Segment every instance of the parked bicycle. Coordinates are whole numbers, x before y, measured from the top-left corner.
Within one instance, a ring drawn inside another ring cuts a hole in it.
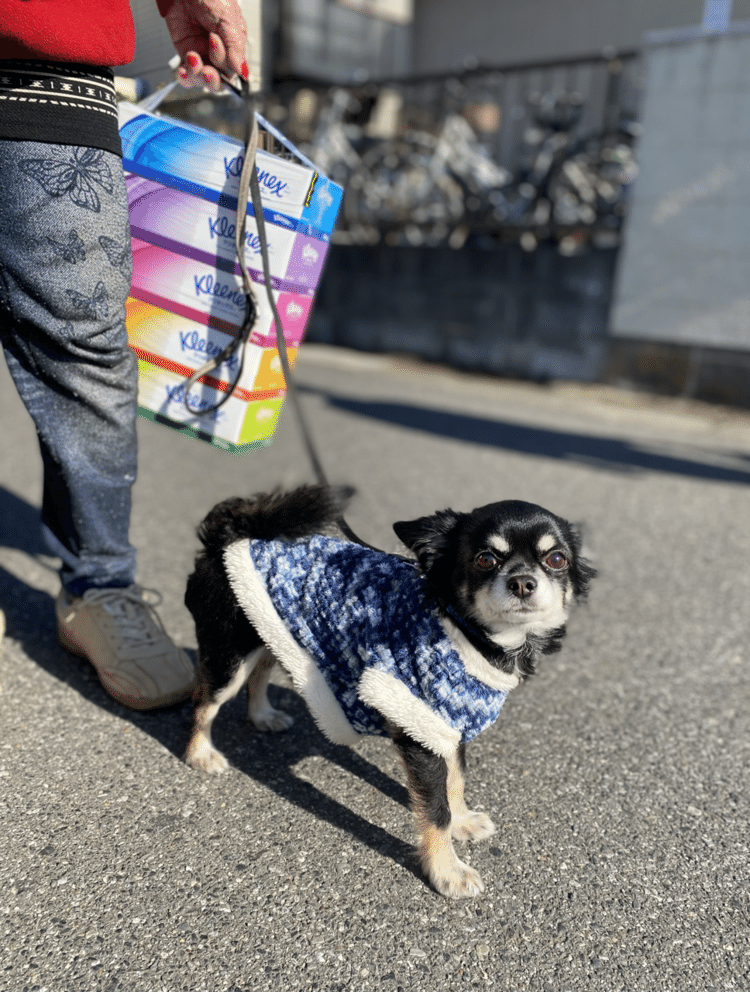
[[[505,186],[511,181],[511,173],[495,163],[477,139],[468,122],[458,114],[449,114],[437,138],[424,131],[409,130],[400,140],[380,143],[363,155],[359,167],[351,174],[344,198],[343,220],[351,231],[361,229],[364,236],[371,241],[373,230],[383,233],[389,243],[398,243],[400,234],[408,244],[438,244],[448,241],[456,246],[459,239],[464,240],[474,220],[488,209],[492,192]]]
[[[549,92],[529,98],[533,122],[525,129],[520,163],[514,174],[496,162],[462,114],[447,113],[438,135],[411,128],[395,140],[370,139],[361,125],[346,121],[362,107],[348,90],[335,89],[320,119],[313,140],[304,150],[322,170],[345,188],[339,237],[354,243],[373,243],[462,246],[471,234],[482,233],[519,241],[528,249],[543,240],[554,240],[569,253],[588,243],[616,245],[625,211],[628,192],[637,171],[634,149],[638,128],[634,122],[623,121],[614,131],[582,137],[577,133],[585,104],[574,92]]]
[[[588,238],[614,244],[621,226],[629,189],[637,173],[633,144],[640,131],[635,122],[622,121],[614,132],[579,137],[576,133],[584,103],[576,93],[559,95],[549,94],[531,99],[537,110],[534,123],[524,133],[525,152],[523,162],[512,188],[504,198],[495,200],[493,216],[500,226],[519,229],[526,234],[527,241],[554,238],[561,242],[576,235],[577,244]]]

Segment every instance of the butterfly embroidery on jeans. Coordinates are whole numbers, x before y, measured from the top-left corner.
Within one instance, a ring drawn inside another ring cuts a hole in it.
[[[108,303],[108,294],[104,283],[100,281],[96,286],[92,296],[88,297],[72,289],[67,289],[66,293],[71,300],[76,310],[85,316],[91,319],[96,319],[100,317],[107,317],[109,312]]]
[[[51,237],[47,237],[47,241],[51,246],[56,255],[68,262],[74,264],[79,261],[84,261],[86,258],[85,246],[83,241],[76,230],[72,229],[68,234],[66,241],[58,241]]]
[[[20,170],[39,183],[48,194],[53,197],[69,196],[74,204],[96,213],[100,212],[101,204],[96,185],[109,194],[114,189],[111,171],[104,159],[104,151],[97,149],[87,149],[75,148],[72,155],[63,161],[52,159],[24,159],[19,162]]]
[[[119,270],[124,277],[129,278],[131,269],[130,260],[130,250],[129,246],[124,246],[110,237],[104,236],[100,236],[98,240],[110,263],[110,265]]]

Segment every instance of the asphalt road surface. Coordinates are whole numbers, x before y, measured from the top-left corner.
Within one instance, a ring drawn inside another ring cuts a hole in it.
[[[359,487],[349,523],[367,540],[394,549],[390,523],[450,506],[460,510],[507,497],[533,501],[583,523],[601,573],[587,605],[573,616],[564,649],[510,697],[499,720],[469,748],[468,799],[495,819],[497,835],[461,854],[485,877],[486,893],[476,900],[448,902],[426,886],[411,853],[412,830],[401,770],[386,740],[364,739],[353,751],[327,744],[290,688],[274,686],[275,700],[297,718],[294,730],[272,737],[246,728],[241,697],[221,710],[214,737],[232,764],[225,776],[207,777],[182,762],[191,707],[144,716],[111,702],[90,667],[57,647],[52,616],[57,576],[38,539],[41,467],[33,431],[3,366],[0,374],[0,598],[9,622],[0,669],[0,990],[87,990],[269,990],[533,990],[702,992],[750,988],[749,857],[750,415],[580,386],[539,386],[465,376],[432,367],[305,346],[298,367],[305,402],[331,478]],[[289,409],[271,447],[236,458],[146,422],[140,424],[141,457],[131,536],[140,550],[139,581],[162,591],[164,622],[178,642],[194,648],[194,634],[181,597],[196,547],[195,526],[216,500],[311,478]]]

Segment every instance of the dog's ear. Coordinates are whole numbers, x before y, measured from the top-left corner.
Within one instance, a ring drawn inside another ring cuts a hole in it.
[[[576,553],[576,561],[571,573],[574,592],[577,598],[582,600],[586,598],[591,580],[598,575],[598,569],[594,566],[589,550],[585,547],[583,537],[583,525],[576,523],[569,523],[568,528],[572,545]]]
[[[460,520],[465,516],[449,509],[430,516],[422,517],[412,521],[403,521],[394,523],[393,528],[397,536],[408,548],[414,552],[424,572],[430,571],[438,560],[443,556],[451,545],[451,536]]]

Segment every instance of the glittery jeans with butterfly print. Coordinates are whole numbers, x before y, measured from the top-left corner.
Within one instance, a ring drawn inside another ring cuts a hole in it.
[[[0,337],[11,374],[38,431],[44,470],[42,526],[50,551],[62,559],[61,579],[72,596],[94,587],[125,586],[134,582],[135,552],[128,539],[132,487],[136,473],[136,413],[137,363],[128,347],[124,319],[132,266],[127,206],[121,160],[107,151],[34,142],[0,141]]]

